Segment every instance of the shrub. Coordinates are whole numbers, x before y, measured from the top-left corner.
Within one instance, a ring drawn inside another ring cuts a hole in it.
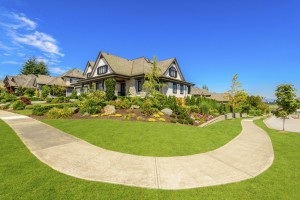
[[[171,114],[170,117],[172,118],[176,118],[176,115],[175,114]]]
[[[136,97],[138,96],[134,97],[133,97],[129,99],[131,103],[131,105],[137,105],[141,107],[143,105],[144,101],[145,100],[140,97]]]
[[[175,123],[178,122],[174,119],[171,119],[170,121],[171,123]]]
[[[27,105],[31,105],[31,101],[26,97],[20,97],[21,102],[22,101]]]
[[[67,118],[72,116],[73,114],[74,113],[72,108],[68,108],[66,107],[64,108],[52,108],[52,109],[48,111],[47,116],[47,118],[52,119]]]
[[[116,98],[115,95],[115,90],[116,80],[112,78],[109,78],[104,81],[106,88],[106,99],[109,100],[114,100]]]
[[[158,118],[159,121],[165,121],[163,122],[167,121],[163,118]]]
[[[140,116],[139,115],[136,119],[139,121],[144,121],[146,119],[144,117]]]
[[[70,97],[70,98],[75,99],[77,99],[78,98],[76,89],[73,89],[72,92],[71,96]]]
[[[2,104],[1,109],[8,109],[10,106],[9,102],[8,104],[3,105]]]
[[[33,107],[32,114],[37,116],[41,116],[45,114],[47,111],[48,110],[43,109],[45,108],[40,105],[34,105]]]
[[[194,105],[195,106],[190,106],[190,108],[191,112],[200,113],[200,111],[199,107]]]
[[[205,114],[209,114],[209,105],[205,102],[201,102],[199,108],[200,106],[201,112],[201,113]]]
[[[54,98],[46,98],[46,102],[49,103],[51,103],[53,99]]]
[[[36,91],[32,88],[26,88],[25,92],[24,90],[24,95],[29,96],[27,97],[31,97],[34,96],[35,92]]]
[[[29,100],[32,101],[42,101],[43,99],[39,97],[29,97]]]
[[[28,105],[25,107],[26,108],[24,109],[31,110],[34,108],[34,105]]]
[[[15,101],[12,105],[13,110],[21,110],[25,109],[26,104],[21,100],[16,100],[18,101]]]
[[[142,112],[147,116],[149,116],[152,115],[155,111],[154,107],[153,109],[153,104],[151,100],[149,99],[147,99],[144,103],[142,107]]]
[[[25,88],[21,86],[19,86],[16,90],[15,92],[17,96],[23,96],[26,89],[27,88]]]
[[[188,119],[186,119],[188,123],[188,124],[193,125],[194,123],[194,121],[190,118]]]
[[[101,91],[91,91],[93,92],[89,92],[85,97],[84,95],[78,103],[78,106],[80,110],[81,114],[82,113],[96,114],[100,112],[101,108],[101,107],[105,106],[105,93]]]
[[[60,102],[59,98],[53,98],[51,101],[51,103],[56,104],[56,103],[60,103]]]
[[[148,121],[151,122],[156,122],[156,119],[152,118],[149,118]]]
[[[184,122],[184,120],[182,119],[178,119],[177,122],[181,124],[185,123]]]
[[[41,89],[42,89],[41,94],[43,98],[45,98],[49,95],[50,91],[50,89],[48,85],[43,85]]]

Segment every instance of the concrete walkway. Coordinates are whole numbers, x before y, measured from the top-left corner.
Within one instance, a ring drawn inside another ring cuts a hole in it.
[[[83,179],[118,184],[148,188],[169,189],[184,189],[224,184],[236,182],[252,178],[260,174],[271,166],[274,158],[273,150],[271,140],[267,134],[250,120],[242,120],[243,132],[225,146],[210,152],[188,156],[174,157],[148,157],[126,154],[107,150],[90,144],[80,139],[74,137],[34,119],[16,114],[3,111],[0,111],[0,118],[13,128],[17,134],[35,156],[40,160],[54,169],[65,174]]]
[[[300,133],[300,119],[293,119],[291,116],[290,118],[285,120],[285,131],[296,132]],[[267,127],[278,130],[282,130],[283,128],[283,120],[282,118],[278,118],[274,116],[272,116],[264,121]]]

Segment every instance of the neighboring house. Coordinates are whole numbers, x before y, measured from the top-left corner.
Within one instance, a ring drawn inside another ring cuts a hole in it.
[[[79,80],[83,80],[84,78],[82,71],[75,69],[75,68],[57,77],[56,76],[40,75],[32,75],[34,74],[27,75],[19,74],[21,75],[11,76],[6,76],[3,82],[8,92],[16,92],[16,89],[20,86],[28,88],[33,88],[40,92],[42,88],[43,85],[53,86],[55,86],[53,85],[66,87],[66,96],[70,96],[74,88],[71,84],[71,83],[75,83]]]
[[[208,89],[203,89],[196,87],[192,87],[191,92],[192,95],[196,97],[202,96],[203,97],[210,98],[208,99],[213,99],[219,102],[226,103],[230,102],[229,101],[228,94],[224,93],[212,93],[207,90]]]
[[[76,88],[78,95],[81,91],[86,92],[94,85],[94,89],[105,91],[106,89],[104,83],[105,79],[112,77],[116,80],[116,89],[115,94],[118,96],[145,96],[145,92],[143,91],[144,75],[152,71],[153,62],[145,57],[141,57],[136,59],[130,60],[113,55],[104,52],[100,52],[95,62],[89,61],[86,65],[83,75],[85,76],[85,80],[80,80],[76,83],[72,84]],[[159,89],[162,94],[171,95],[178,97],[185,97],[191,94],[191,88],[194,84],[186,82],[175,57],[162,61],[158,61],[157,65],[159,69],[159,80],[164,86]]]
[[[5,86],[3,80],[0,80],[0,88],[4,88]]]

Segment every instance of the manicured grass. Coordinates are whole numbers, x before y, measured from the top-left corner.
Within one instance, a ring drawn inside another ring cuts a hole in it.
[[[81,120],[60,119],[58,120],[42,120],[43,122],[62,130],[65,132],[80,138],[88,142],[106,149],[132,154],[148,156],[179,156],[188,155],[210,151],[226,144],[241,132],[241,127],[240,120],[225,121],[219,122],[207,127],[203,128],[188,126],[163,123],[138,122],[126,121],[93,119]]]
[[[299,152],[300,134],[291,133],[283,134],[278,131],[268,129],[260,119],[257,124],[269,133],[272,140],[275,153],[275,159],[272,167],[258,177],[238,183],[230,184],[221,186],[209,187],[186,190],[171,191],[161,190],[153,190],[87,181],[67,176],[53,170],[39,161],[33,156],[10,128],[2,121],[0,121],[0,179],[0,199],[82,199],[135,199],[139,200],[148,199],[163,199],[167,200],[182,199],[264,199],[300,199],[300,192],[299,188],[300,182],[300,156]]]
[[[26,110],[14,110],[13,112],[23,115],[31,115],[32,114],[32,110],[28,110],[24,109]]]

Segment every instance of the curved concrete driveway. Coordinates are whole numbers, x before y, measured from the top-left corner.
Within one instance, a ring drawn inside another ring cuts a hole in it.
[[[112,151],[97,147],[36,120],[28,117],[2,111],[0,111],[0,118],[13,128],[17,134],[35,156],[40,160],[59,172],[72,176],[88,180],[127,185],[148,188],[171,189],[183,189],[225,184],[236,182],[252,178],[258,175],[271,166],[274,158],[273,150],[271,140],[267,134],[250,120],[242,120],[243,132],[225,146],[210,152],[188,156],[174,157],[148,157],[126,154]]]
[[[285,129],[286,131],[295,132],[299,132],[300,134],[300,119],[293,119],[291,116],[290,118],[285,120]],[[283,120],[282,118],[278,118],[274,116],[273,116],[269,118],[265,120],[264,119],[265,124],[270,128],[278,130],[282,130],[283,128]]]

